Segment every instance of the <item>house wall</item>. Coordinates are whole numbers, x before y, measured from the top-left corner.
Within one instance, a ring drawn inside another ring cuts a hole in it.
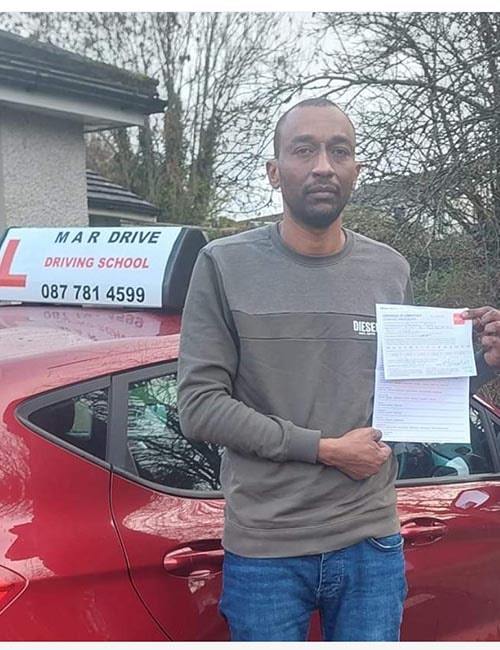
[[[85,171],[85,150],[82,124],[33,112],[0,108],[0,231],[9,226],[82,226],[88,224],[86,176]]]

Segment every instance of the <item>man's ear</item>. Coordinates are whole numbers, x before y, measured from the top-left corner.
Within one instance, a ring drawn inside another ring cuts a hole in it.
[[[364,164],[360,162],[357,161],[355,164],[355,179],[353,185],[353,187],[355,187],[357,183],[359,176],[359,175],[362,170],[364,166]]]
[[[266,170],[269,181],[273,189],[280,189],[280,178],[278,166],[276,158],[266,162]]]

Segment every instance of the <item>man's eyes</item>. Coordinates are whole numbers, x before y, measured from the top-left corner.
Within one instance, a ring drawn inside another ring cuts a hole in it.
[[[349,149],[344,147],[333,147],[330,151],[330,153],[334,158],[339,159],[345,159],[350,157],[351,153]],[[312,155],[318,150],[314,147],[309,145],[303,145],[294,149],[294,154],[300,156],[304,157]]]
[[[296,148],[294,151],[295,154],[300,155],[305,155],[312,154],[314,151],[313,147],[307,146],[303,146]]]
[[[332,154],[337,158],[346,158],[350,156],[351,155],[350,151],[346,148],[340,147],[334,147],[336,148],[332,149]]]

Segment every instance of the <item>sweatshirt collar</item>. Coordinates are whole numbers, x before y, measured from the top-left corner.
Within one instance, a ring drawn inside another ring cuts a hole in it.
[[[278,223],[274,223],[269,226],[271,240],[275,247],[283,254],[300,264],[313,267],[333,265],[345,258],[351,252],[354,242],[353,232],[343,227],[345,238],[345,242],[343,247],[339,252],[328,255],[307,255],[299,253],[287,245],[283,240],[279,232],[279,228]]]

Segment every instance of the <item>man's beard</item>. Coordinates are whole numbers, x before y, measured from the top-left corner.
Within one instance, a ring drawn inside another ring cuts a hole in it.
[[[290,215],[295,221],[310,228],[325,230],[339,218],[345,206],[346,202],[344,202],[340,205],[332,205],[330,209],[324,209],[322,210],[307,206],[305,202],[297,206],[290,206]]]

